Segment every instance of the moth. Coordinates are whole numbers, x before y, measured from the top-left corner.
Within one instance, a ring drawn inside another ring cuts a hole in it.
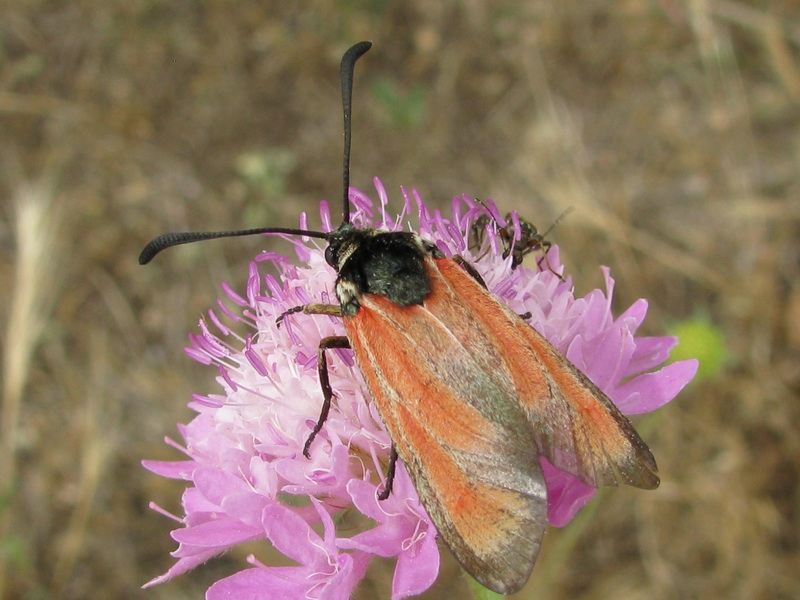
[[[381,499],[390,495],[397,460],[403,460],[422,502],[442,538],[465,570],[484,586],[504,595],[519,590],[530,576],[547,524],[547,489],[540,462],[540,457],[591,486],[627,484],[650,490],[659,485],[655,458],[627,419],[601,390],[525,321],[490,294],[476,270],[462,258],[444,256],[435,245],[410,232],[357,228],[351,223],[348,197],[353,75],[355,63],[372,45],[363,41],[346,51],[340,68],[344,113],[343,220],[334,232],[322,232],[274,227],[236,231],[173,233],[160,236],[145,247],[138,260],[144,265],[166,247],[208,239],[267,233],[293,234],[324,239],[328,244],[324,258],[337,274],[335,289],[338,304],[311,304],[290,309],[281,319],[297,313],[341,316],[346,335],[323,338],[318,351],[318,370],[324,399],[321,413],[304,446],[305,455],[322,429],[335,396],[328,378],[326,350],[350,347],[393,443]],[[544,242],[533,234],[521,254]]]

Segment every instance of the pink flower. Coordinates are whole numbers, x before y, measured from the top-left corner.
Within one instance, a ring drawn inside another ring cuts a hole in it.
[[[324,535],[321,539],[304,519],[294,511],[279,503],[274,503],[263,512],[262,525],[267,536],[277,549],[301,565],[294,567],[268,567],[258,563],[252,555],[248,560],[258,566],[237,573],[212,585],[206,594],[207,600],[225,600],[231,598],[242,600],[265,598],[276,600],[294,600],[300,598],[322,598],[334,600],[347,600],[364,574],[369,560],[369,553],[344,553],[339,551],[333,520],[319,501],[311,496],[311,501],[324,526]]]
[[[328,352],[330,381],[336,397],[324,427],[311,446],[309,459],[302,454],[303,446],[319,416],[323,398],[317,371],[317,348],[322,337],[345,334],[341,319],[319,315],[294,315],[278,327],[275,320],[290,308],[312,302],[335,303],[335,273],[324,260],[324,242],[289,236],[298,260],[272,253],[260,253],[251,264],[244,296],[224,284],[225,299],[202,320],[186,351],[192,358],[217,369],[221,394],[196,396],[190,405],[199,415],[180,429],[188,460],[177,462],[145,461],[144,466],[159,475],[191,482],[183,497],[183,526],[171,534],[179,544],[173,568],[146,584],[155,586],[240,543],[264,539],[299,564],[294,567],[269,567],[250,557],[252,566],[212,585],[206,598],[349,598],[373,556],[397,557],[392,599],[421,594],[438,575],[439,558],[434,529],[402,464],[398,465],[393,492],[386,501],[378,501],[391,444],[348,349]],[[488,211],[503,223],[493,203],[479,204],[465,196],[454,198],[451,217],[429,211],[416,192],[402,191],[405,201],[401,215],[389,215],[387,193],[376,178],[379,208],[361,191],[350,189],[353,224],[398,231],[411,221],[414,229],[448,255],[459,254],[475,265],[493,293],[518,313],[531,313],[530,322],[628,414],[647,413],[670,401],[695,375],[697,361],[683,361],[659,368],[676,342],[675,338],[634,337],[648,306],[642,299],[615,319],[610,312],[614,282],[605,268],[606,291],[596,290],[582,298],[574,298],[570,279],[555,275],[563,270],[555,245],[540,268],[511,267],[511,258],[503,259],[503,246],[490,226],[479,249],[469,244],[475,219]],[[597,491],[543,461],[548,488],[550,524],[564,526]],[[358,511],[375,524],[359,533],[336,531],[331,516],[345,509]],[[326,203],[320,205],[324,232],[335,228]],[[280,272],[279,278],[259,272],[261,263],[273,263]],[[250,332],[242,336],[225,323],[233,323]],[[321,537],[310,526],[322,523]]]
[[[405,467],[400,463],[397,468],[392,493],[386,500],[380,501],[374,484],[362,480],[354,479],[347,485],[355,507],[362,513],[376,522],[376,526],[352,537],[340,539],[339,547],[360,550],[372,555],[387,557],[398,557],[392,588],[394,599],[419,595],[431,586],[437,577],[439,568],[439,555],[436,543],[436,532],[417,496]]]

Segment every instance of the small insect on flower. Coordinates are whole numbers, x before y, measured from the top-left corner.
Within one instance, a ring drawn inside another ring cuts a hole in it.
[[[475,221],[472,228],[471,243],[475,248],[480,248],[485,243],[487,227],[495,227],[498,235],[504,245],[503,258],[512,257],[511,269],[517,268],[522,263],[526,255],[536,251],[541,251],[542,255],[537,262],[537,266],[541,268],[542,262],[547,262],[547,254],[552,246],[551,242],[546,239],[548,234],[572,211],[571,207],[565,210],[544,233],[540,233],[537,228],[532,222],[521,218],[515,213],[508,213],[503,219],[492,213],[490,207],[484,205],[486,212],[480,215]]]
[[[322,239],[328,243],[324,258],[337,274],[335,288],[338,304],[308,304],[286,311],[280,320],[318,314],[342,317],[346,335],[322,338],[318,352],[318,372],[324,400],[320,416],[308,435],[302,452],[307,456],[326,422],[334,396],[327,368],[327,350],[350,348],[393,443],[385,485],[378,498],[386,500],[391,493],[397,459],[403,460],[421,500],[440,535],[465,570],[486,587],[504,595],[521,589],[532,571],[548,521],[548,492],[540,459],[594,487],[623,483],[650,490],[659,486],[655,458],[625,416],[601,390],[518,315],[490,294],[474,267],[458,256],[446,257],[436,245],[411,232],[358,228],[350,222],[349,189],[349,161],[352,84],[355,61],[372,47],[368,41],[349,48],[341,62],[344,121],[343,224],[331,232],[267,227],[242,231],[165,234],[150,242],[139,256],[143,265],[166,247],[207,239],[265,233],[292,234]],[[545,243],[532,228],[524,247],[510,246],[520,256]]]

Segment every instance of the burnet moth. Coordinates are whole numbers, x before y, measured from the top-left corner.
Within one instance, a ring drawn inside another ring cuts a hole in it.
[[[659,485],[655,460],[645,443],[609,398],[525,321],[489,293],[474,268],[458,257],[445,257],[435,246],[412,232],[388,232],[351,225],[348,199],[352,88],[355,61],[372,47],[370,42],[362,42],[347,50],[341,64],[344,124],[343,218],[341,226],[329,233],[276,227],[236,231],[163,234],[146,245],[138,260],[144,265],[166,247],[202,240],[265,233],[295,234],[327,240],[325,259],[337,274],[335,290],[339,305],[311,304],[290,309],[281,319],[295,313],[341,316],[347,336],[324,337],[318,351],[318,370],[324,399],[321,413],[304,446],[305,455],[324,426],[334,395],[327,375],[326,350],[350,347],[393,444],[382,499],[390,494],[396,460],[404,461],[422,502],[439,533],[465,570],[483,585],[503,595],[521,589],[531,573],[547,524],[548,493],[539,457],[591,486],[627,484],[650,490]],[[520,255],[544,243],[534,229]]]

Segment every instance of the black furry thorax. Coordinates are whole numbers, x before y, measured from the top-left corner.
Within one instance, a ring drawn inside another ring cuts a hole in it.
[[[435,246],[411,232],[386,232],[371,228],[359,229],[350,224],[346,224],[330,234],[329,245],[325,252],[326,261],[338,271],[336,291],[344,316],[354,316],[360,307],[359,298],[366,293],[383,296],[399,306],[409,306],[422,303],[430,293],[431,286],[425,265],[426,257],[439,258],[443,256]]]

